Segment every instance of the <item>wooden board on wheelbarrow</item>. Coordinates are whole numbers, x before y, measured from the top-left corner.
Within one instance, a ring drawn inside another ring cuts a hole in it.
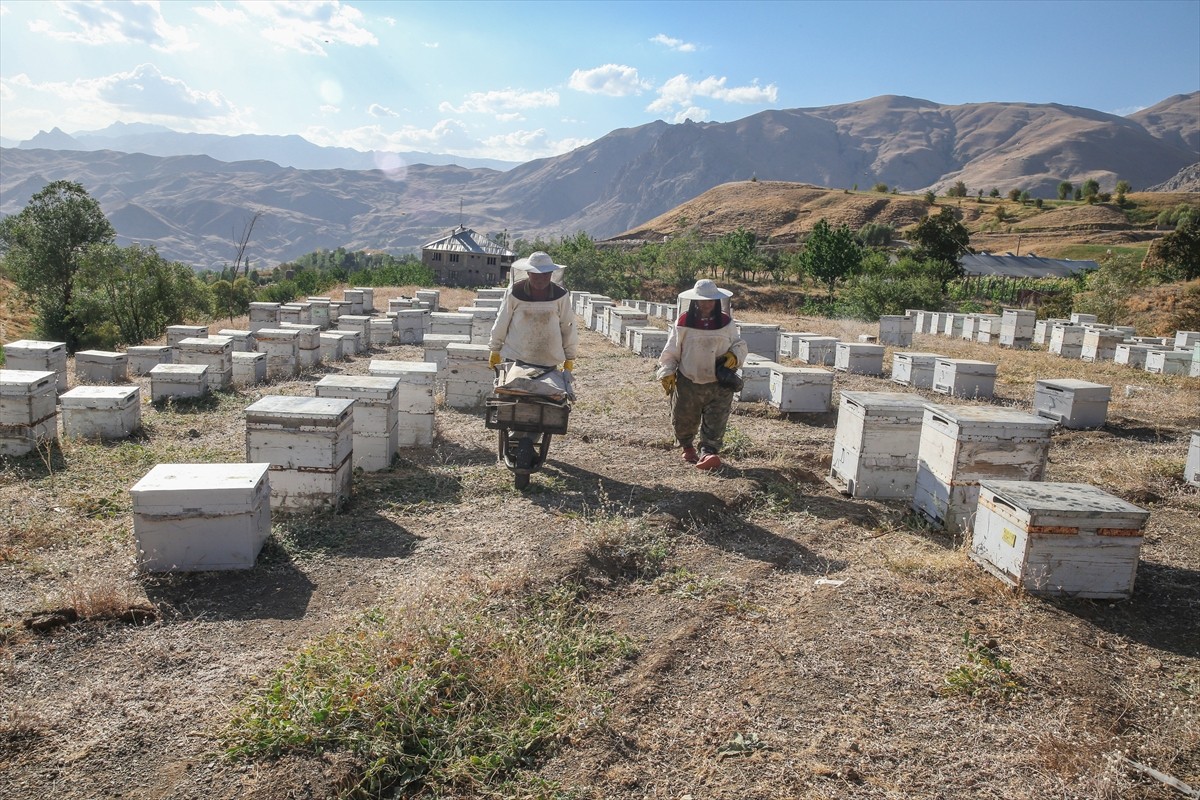
[[[486,400],[486,427],[490,429],[507,428],[519,431],[566,434],[567,428],[570,406],[531,398],[517,399],[510,396],[501,396],[492,394]]]

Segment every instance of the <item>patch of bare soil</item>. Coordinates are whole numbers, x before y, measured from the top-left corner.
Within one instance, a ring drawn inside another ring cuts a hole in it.
[[[471,580],[519,588],[582,579],[603,625],[628,635],[639,649],[605,680],[611,699],[602,719],[546,756],[535,768],[566,798],[1174,798],[1180,794],[1120,761],[1122,755],[1198,787],[1200,779],[1200,494],[1180,480],[1190,429],[1200,427],[1200,380],[1146,375],[1113,365],[1069,364],[1046,352],[1012,353],[973,343],[919,335],[912,349],[1000,362],[996,404],[1030,409],[1034,380],[1086,369],[1114,388],[1107,426],[1054,434],[1047,480],[1090,482],[1151,509],[1134,595],[1122,603],[1042,598],[1008,589],[967,559],[963,543],[916,521],[905,503],[848,499],[826,485],[837,415],[787,416],[756,402],[739,406],[731,420],[727,466],[710,475],[682,463],[672,443],[667,408],[649,362],[585,331],[570,433],[553,443],[549,462],[524,493],[514,490],[479,414],[438,408],[436,445],[406,452],[388,472],[355,475],[353,500],[342,513],[275,517],[273,534],[253,571],[152,576],[136,572],[128,487],[157,461],[237,461],[244,457],[243,408],[264,394],[312,394],[312,382],[327,372],[364,374],[371,358],[421,359],[415,347],[393,347],[317,370],[293,382],[227,393],[195,408],[144,408],[145,436],[110,446],[69,441],[52,453],[4,462],[0,488],[0,625],[0,798],[328,798],[354,767],[344,752],[239,762],[222,759],[216,737],[237,702],[308,642],[348,628],[366,609],[419,602],[426,589]],[[596,546],[633,525],[662,542],[666,560],[654,574],[629,573]],[[87,595],[101,608],[149,608],[154,614],[129,621],[98,613],[36,632],[23,623]],[[745,319],[850,337],[871,331],[867,325],[748,312]],[[889,379],[837,374],[834,390],[898,391]],[[993,654],[1010,666],[982,676],[980,653]],[[976,695],[946,689],[974,673]]]

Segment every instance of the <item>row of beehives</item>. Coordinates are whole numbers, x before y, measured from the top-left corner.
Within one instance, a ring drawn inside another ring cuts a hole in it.
[[[1096,598],[1126,598],[1132,593],[1144,527],[1149,513],[1091,485],[1043,482],[1054,420],[1006,408],[938,405],[908,394],[842,391],[828,483],[853,498],[902,499],[927,520],[953,534],[971,534],[970,556],[1002,581],[1034,592]],[[1186,479],[1200,486],[1200,431],[1191,432]]]
[[[904,315],[881,316],[878,342],[906,347],[911,346],[913,333],[933,334],[1019,349],[1040,345],[1059,356],[1091,362],[1110,361],[1155,373],[1200,376],[1200,332],[1179,330],[1173,337],[1137,336],[1133,327],[1108,325],[1097,322],[1095,315],[1073,313],[1070,319],[1036,320],[1036,312],[1025,309],[1004,309],[1002,315],[950,313],[910,310]]]

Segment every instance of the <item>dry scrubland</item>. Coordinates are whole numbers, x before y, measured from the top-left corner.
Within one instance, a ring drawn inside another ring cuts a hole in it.
[[[1036,377],[1080,377],[1114,385],[1108,424],[1102,430],[1055,433],[1047,479],[1093,483],[1151,510],[1134,597],[1126,603],[1044,599],[1009,590],[966,559],[963,543],[919,523],[903,505],[843,498],[825,484],[837,416],[787,417],[757,403],[740,407],[730,422],[728,466],[710,475],[681,464],[672,446],[665,403],[649,363],[586,332],[578,365],[580,395],[570,427],[526,493],[515,492],[479,416],[440,408],[435,447],[405,452],[389,472],[356,476],[352,502],[342,513],[274,518],[272,537],[252,572],[149,576],[135,572],[128,488],[156,462],[242,460],[245,406],[264,394],[309,394],[321,371],[365,374],[369,356],[329,366],[294,382],[217,395],[199,405],[144,409],[145,434],[120,444],[70,441],[51,451],[4,463],[0,485],[0,769],[2,798],[326,798],[355,784],[368,760],[335,748],[227,758],[232,722],[260,709],[246,698],[268,694],[315,719],[301,692],[366,653],[384,671],[425,631],[452,619],[462,651],[493,641],[499,629],[527,630],[513,606],[542,621],[564,610],[594,650],[557,678],[560,703],[543,722],[556,733],[519,766],[489,777],[489,764],[439,785],[442,796],[610,798],[1173,798],[1180,793],[1128,767],[1121,754],[1198,787],[1200,777],[1200,494],[1181,482],[1188,430],[1200,426],[1200,382],[921,335],[912,349],[1000,362],[996,403],[1029,409]],[[849,337],[873,327],[747,311],[744,318]],[[532,658],[517,647],[470,669],[531,683]],[[331,725],[383,679],[350,678],[320,716]],[[886,379],[838,375],[834,389],[894,390]],[[419,360],[418,348],[394,346],[372,356]],[[60,626],[42,611],[72,608],[81,619]],[[461,305],[467,294],[444,292],[445,307]],[[498,713],[476,697],[478,715]]]

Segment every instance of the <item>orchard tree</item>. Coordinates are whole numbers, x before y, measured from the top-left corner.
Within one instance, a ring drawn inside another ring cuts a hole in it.
[[[848,226],[844,224],[834,229],[823,217],[815,225],[805,242],[805,246],[800,257],[803,270],[817,282],[825,285],[831,300],[837,283],[857,272],[862,262],[863,252]]]
[[[1173,232],[1154,242],[1150,250],[1149,260],[1160,263],[1171,271],[1177,274],[1184,280],[1200,279],[1200,216],[1190,215],[1185,217]]]
[[[1084,199],[1098,195],[1100,190],[1099,182],[1094,179],[1087,179],[1082,186],[1082,195]]]
[[[914,256],[920,260],[943,262],[943,267],[936,271],[944,292],[948,282],[962,274],[958,259],[961,252],[968,252],[969,233],[959,220],[952,209],[946,207],[936,216],[927,216],[906,234],[906,238],[916,245]]]
[[[1067,200],[1071,198],[1074,187],[1069,181],[1063,181],[1058,184],[1057,191],[1057,198],[1060,200]]]
[[[9,273],[19,288],[31,297],[37,310],[41,335],[65,341],[70,351],[78,349],[80,339],[78,327],[74,319],[77,278],[83,255],[90,246],[112,243],[116,233],[98,204],[79,183],[61,180],[51,183],[32,197],[27,206],[17,214],[0,221],[0,243]]]

